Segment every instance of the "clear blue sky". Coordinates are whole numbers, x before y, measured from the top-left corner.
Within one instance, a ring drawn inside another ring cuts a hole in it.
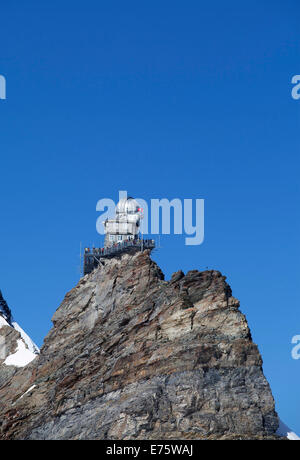
[[[0,250],[0,286],[17,320],[40,346],[51,325],[51,317],[66,293],[79,279],[79,242],[101,244],[96,229],[96,202],[103,197],[117,199],[118,190],[127,190],[132,195],[146,198],[204,198],[206,202],[205,243],[197,247],[186,247],[182,236],[163,236],[161,249],[153,256],[168,277],[176,270],[215,268],[225,274],[248,319],[254,339],[263,355],[265,373],[271,384],[279,413],[285,422],[300,433],[299,362],[291,359],[291,337],[300,333],[299,310],[299,142],[300,101],[291,99],[291,77],[300,73],[300,6],[298,0],[222,1],[84,1],[13,1],[1,3],[0,54],[0,73],[7,78],[7,101],[0,101],[0,148],[1,156],[0,203],[1,227]]]

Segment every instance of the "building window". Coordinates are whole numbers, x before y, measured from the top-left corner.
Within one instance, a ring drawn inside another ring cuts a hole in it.
[[[118,235],[117,239],[118,241],[122,241],[122,235]]]
[[[114,235],[109,235],[109,241],[113,242],[114,240],[115,242],[115,238]]]

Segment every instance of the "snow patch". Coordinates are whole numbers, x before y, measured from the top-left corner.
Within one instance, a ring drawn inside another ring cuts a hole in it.
[[[8,322],[4,319],[4,318],[0,313],[0,328],[4,326],[10,326]]]
[[[276,433],[277,435],[288,438],[290,440],[300,440],[300,437],[295,434],[291,429],[280,420],[279,421],[279,427]]]
[[[4,362],[4,364],[19,367],[23,367],[30,363],[37,355],[38,354],[34,353],[27,348],[23,340],[19,339],[17,342],[17,351],[13,354],[9,355]]]
[[[31,386],[19,399],[21,399],[28,393],[33,390],[36,386],[35,384]]]
[[[15,321],[12,321],[12,327],[19,332],[23,340],[28,347],[29,351],[30,351],[33,353],[37,354],[39,353],[39,349],[37,346],[24,331]]]

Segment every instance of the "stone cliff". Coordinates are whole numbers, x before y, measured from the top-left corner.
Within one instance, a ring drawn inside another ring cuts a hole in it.
[[[106,260],[98,269],[81,279],[77,286],[68,293],[53,317],[53,327],[45,339],[40,355],[32,362],[7,378],[0,390],[0,438],[5,439],[261,439],[272,438],[278,426],[278,420],[271,391],[262,370],[262,360],[257,347],[252,341],[246,319],[239,309],[239,305],[224,277],[217,271],[191,271],[186,274],[179,271],[167,282],[158,266],[151,260],[148,251],[131,256],[125,254],[119,259]]]
[[[38,348],[31,340],[19,325],[14,320],[11,311],[2,295],[0,290],[0,388],[4,386],[9,378],[16,373],[18,368],[23,367],[33,360],[39,352]]]

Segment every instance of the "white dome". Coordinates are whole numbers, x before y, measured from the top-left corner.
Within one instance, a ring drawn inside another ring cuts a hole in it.
[[[116,207],[116,212],[117,214],[121,214],[125,213],[126,214],[131,213],[129,214],[137,213],[139,209],[139,205],[135,199],[131,197],[126,198],[122,198],[119,202]]]

